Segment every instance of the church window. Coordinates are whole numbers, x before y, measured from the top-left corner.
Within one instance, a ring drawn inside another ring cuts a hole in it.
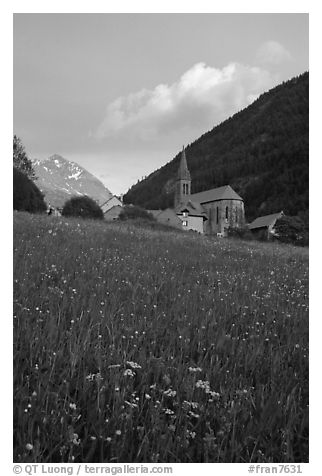
[[[188,224],[187,220],[183,220],[183,223],[182,221],[183,226],[187,226]]]
[[[226,220],[228,220],[228,206],[226,206]]]
[[[219,221],[219,209],[217,206],[216,211],[216,222],[218,225]]]
[[[188,212],[184,211],[183,213],[183,217],[187,217],[188,216]]]

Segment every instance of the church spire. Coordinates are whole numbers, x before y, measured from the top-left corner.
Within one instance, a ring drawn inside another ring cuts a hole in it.
[[[184,145],[181,154],[180,166],[179,166],[177,178],[179,180],[186,180],[191,181],[191,177],[187,164],[185,150]]]
[[[182,203],[186,202],[191,193],[191,176],[187,164],[185,150],[184,146],[181,153],[180,165],[177,173],[174,203],[175,208],[179,206]]]

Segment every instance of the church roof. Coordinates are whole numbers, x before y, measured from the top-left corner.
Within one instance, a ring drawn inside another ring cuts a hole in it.
[[[181,155],[180,163],[178,171],[177,178],[179,180],[191,180],[191,177],[187,164],[185,152],[185,149],[183,148]]]
[[[269,227],[270,225],[274,225],[278,218],[279,219],[283,214],[283,212],[278,212],[280,213],[272,214],[256,218],[254,221],[249,224],[249,229],[254,229],[258,228]]]
[[[196,193],[191,195],[191,199],[202,204],[219,200],[224,200],[228,199],[239,200],[244,201],[229,185],[224,186]]]

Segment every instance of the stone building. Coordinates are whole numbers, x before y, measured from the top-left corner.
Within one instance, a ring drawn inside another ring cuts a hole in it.
[[[222,236],[226,236],[228,227],[238,228],[245,224],[244,205],[243,199],[228,185],[192,194],[191,193],[191,176],[187,165],[185,149],[183,148],[179,167],[176,180],[174,207],[176,213],[182,221],[183,228],[188,230],[191,229],[201,233],[214,234]]]

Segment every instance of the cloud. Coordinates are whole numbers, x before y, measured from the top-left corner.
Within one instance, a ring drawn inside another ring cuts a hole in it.
[[[282,63],[286,61],[291,61],[292,57],[289,51],[281,44],[276,41],[267,41],[260,46],[257,52],[257,59],[261,64],[266,65],[272,64],[270,65],[277,65]]]
[[[118,98],[107,106],[105,117],[93,135],[100,139],[116,136],[133,137],[143,140],[151,140],[176,134],[180,131],[194,139],[197,135],[209,129],[251,103],[257,98],[259,94],[276,84],[277,80],[272,74],[262,68],[247,66],[237,63],[231,63],[221,69],[208,66],[203,63],[197,63],[182,75],[179,80],[170,85],[160,84],[152,90],[146,89]]]

